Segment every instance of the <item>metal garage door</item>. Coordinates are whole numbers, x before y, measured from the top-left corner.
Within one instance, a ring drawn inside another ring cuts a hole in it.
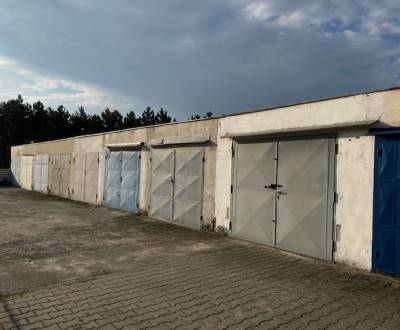
[[[170,221],[189,227],[197,229],[201,229],[202,203],[203,165],[204,148],[179,148],[177,149],[161,149],[152,151],[152,172],[151,195],[151,201],[150,216],[163,220]]]
[[[277,217],[276,246],[288,250],[319,258],[331,259],[332,247],[332,214],[327,218],[328,210],[329,159],[329,139],[311,139],[299,141],[279,141],[278,172],[277,181],[282,187],[278,189],[277,210]]]
[[[400,173],[400,137],[395,135],[376,136],[376,142],[374,189],[374,209],[373,232],[372,270],[376,272],[382,272],[400,274]]]
[[[111,151],[107,156],[106,182],[105,189],[105,205],[113,208],[124,209],[136,213],[138,212],[138,199],[139,189],[140,167],[140,151]]]
[[[35,167],[34,176],[34,190],[39,192],[46,193],[48,192],[48,170],[49,156],[47,155],[36,155],[35,158],[35,162],[34,169]]]
[[[98,173],[99,157],[97,153],[86,154],[85,171],[85,178],[84,197],[84,201],[88,203],[95,204],[97,200],[98,178]]]
[[[33,156],[21,156],[21,187],[28,190],[32,190],[33,169]]]
[[[97,198],[98,175],[98,171],[99,159],[97,153],[91,153],[87,154],[76,154],[74,160],[74,180],[73,199],[79,201],[88,202],[86,203],[96,204]]]
[[[237,154],[235,167],[234,214],[233,235],[245,239],[272,245],[286,250],[324,259],[332,259],[333,191],[334,147],[334,139],[328,138],[308,138],[304,139],[283,140],[267,142],[247,143],[238,143],[236,147]]]
[[[158,150],[153,150],[151,156],[152,167],[151,180],[151,187],[150,216],[167,221],[172,221],[173,186],[174,174],[174,165],[175,151],[170,149],[162,149]]]
[[[12,184],[14,186],[18,186],[20,185],[20,181],[21,163],[21,157],[17,155],[13,156],[12,156],[11,160]]]
[[[50,178],[49,193],[52,195],[59,196],[60,194],[60,166],[61,160],[60,162],[61,155],[59,154],[52,154],[50,157],[50,164],[51,168],[50,173]]]
[[[70,196],[70,177],[71,159],[71,155],[69,154],[61,154],[60,161],[60,179],[59,196],[65,198],[69,198]]]
[[[274,245],[275,196],[276,192],[271,189],[266,189],[267,186],[272,184],[276,175],[275,171],[276,143],[242,143],[237,145],[237,158],[236,175],[235,214],[235,220],[233,231],[235,236],[240,238],[270,245]]]
[[[84,201],[85,174],[85,169],[86,155],[84,154],[76,154],[74,158],[74,180],[73,195],[73,199],[79,201]]]
[[[105,191],[105,205],[109,207],[115,208],[119,208],[120,206],[121,172],[121,165],[122,157],[121,159],[122,152],[110,152],[107,156],[106,180]]]
[[[70,187],[69,189],[70,182],[70,178],[71,154],[54,154],[50,156],[51,172],[51,183],[49,188],[50,194],[61,197],[65,198],[69,198],[70,194]]]

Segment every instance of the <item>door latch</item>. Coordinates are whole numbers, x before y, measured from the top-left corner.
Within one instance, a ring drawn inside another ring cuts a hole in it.
[[[282,188],[283,186],[284,185],[276,184],[266,185],[266,186],[263,187],[267,189],[278,190],[278,188]]]

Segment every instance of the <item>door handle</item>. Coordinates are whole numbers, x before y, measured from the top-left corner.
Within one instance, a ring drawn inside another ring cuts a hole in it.
[[[266,186],[268,185],[264,186],[264,188],[269,189],[278,190],[278,188],[282,188],[283,186],[284,185],[276,184],[269,184],[271,185]]]

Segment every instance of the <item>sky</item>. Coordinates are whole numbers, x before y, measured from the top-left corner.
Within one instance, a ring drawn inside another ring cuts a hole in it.
[[[0,5],[0,100],[7,100],[20,94],[29,102],[40,100],[50,106],[65,105],[72,113],[81,104],[91,113],[98,113],[107,107],[125,112],[132,110],[140,114],[148,104],[157,111],[161,106],[178,119],[184,119],[193,114],[205,114],[208,110],[219,115],[385,88],[400,85],[400,1],[396,0],[193,0],[18,0],[1,0]]]

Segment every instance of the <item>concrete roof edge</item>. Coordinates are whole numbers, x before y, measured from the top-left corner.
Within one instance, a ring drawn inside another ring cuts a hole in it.
[[[81,138],[91,137],[123,132],[142,129],[153,128],[172,125],[192,123],[195,122],[217,120],[228,117],[231,117],[254,113],[279,109],[296,106],[328,101],[357,96],[373,94],[397,90],[400,90],[400,86],[394,86],[389,88],[383,89],[373,90],[338,96],[319,99],[310,100],[296,103],[290,103],[285,105],[275,106],[259,109],[246,111],[225,115],[218,116],[209,118],[203,118],[192,120],[176,122],[132,128],[129,128],[120,130],[98,133],[83,135],[60,139],[33,143],[29,144],[14,145],[13,147],[44,144],[53,143],[70,140]]]
[[[351,97],[366,95],[398,90],[400,90],[400,86],[396,86],[391,88],[376,90],[368,91],[355,93],[351,94],[343,95],[332,97],[311,100],[294,103],[290,103],[283,105],[269,107],[260,109],[245,111],[228,115],[222,116],[222,118],[229,117],[239,116],[241,115],[260,112],[273,110],[303,105],[329,101],[334,100],[343,99]]]

